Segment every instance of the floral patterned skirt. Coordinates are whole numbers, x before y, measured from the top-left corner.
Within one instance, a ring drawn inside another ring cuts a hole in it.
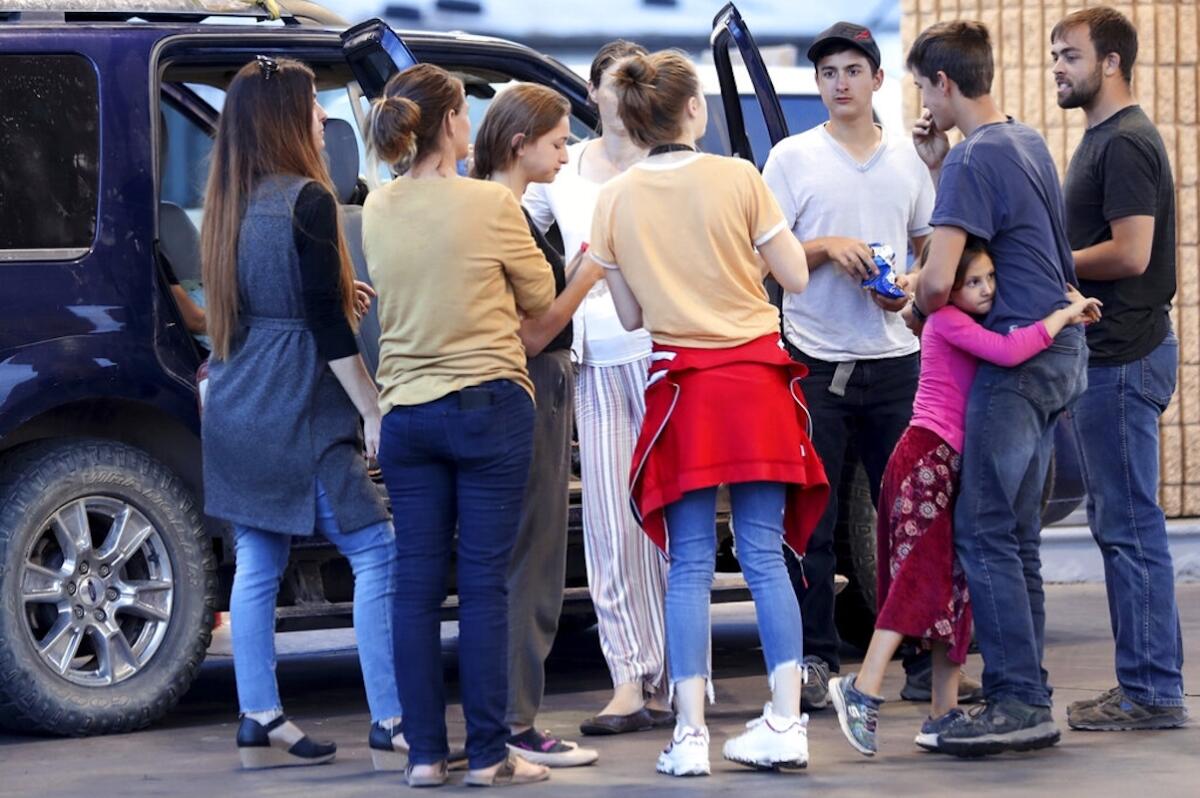
[[[958,664],[965,662],[971,635],[972,618],[966,579],[954,551],[952,523],[962,457],[935,432],[911,425],[903,434],[889,460],[881,487],[877,524],[879,609],[875,626],[919,640],[925,647],[934,642],[947,643],[949,659]]]

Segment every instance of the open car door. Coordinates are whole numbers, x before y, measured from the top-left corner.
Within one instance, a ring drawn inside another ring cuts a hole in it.
[[[345,57],[365,97],[371,99],[381,96],[387,82],[394,74],[417,63],[417,59],[396,33],[383,20],[371,19],[351,27],[341,34],[342,44]]]
[[[789,135],[787,122],[775,89],[757,46],[740,13],[733,3],[728,3],[718,13],[714,19],[710,41],[719,82],[731,154],[755,163],[755,155],[748,135],[731,52],[732,46],[736,48],[741,57],[764,119],[772,146]]]

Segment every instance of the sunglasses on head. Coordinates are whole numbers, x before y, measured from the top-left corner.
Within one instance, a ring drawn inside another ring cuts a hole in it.
[[[256,55],[256,62],[265,81],[268,80],[279,71],[279,65],[277,61],[269,56],[261,55]]]

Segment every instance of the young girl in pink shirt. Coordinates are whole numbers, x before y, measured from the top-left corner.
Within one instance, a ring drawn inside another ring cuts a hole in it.
[[[933,650],[932,712],[915,741],[922,747],[937,751],[939,732],[963,714],[956,706],[959,677],[971,637],[971,616],[966,579],[954,555],[952,531],[953,502],[957,492],[968,394],[980,359],[1013,368],[1046,348],[1065,326],[1081,323],[1098,313],[1100,303],[1069,288],[1070,305],[1056,311],[1038,323],[1000,334],[988,330],[977,321],[990,310],[996,294],[994,266],[981,241],[972,237],[963,251],[949,303],[929,317],[922,333],[921,372],[911,422],[889,459],[881,488],[878,515],[879,609],[875,630],[860,672],[831,680],[830,690],[843,732],[853,747],[868,757],[876,753],[876,728],[884,670],[905,638],[914,638]]]

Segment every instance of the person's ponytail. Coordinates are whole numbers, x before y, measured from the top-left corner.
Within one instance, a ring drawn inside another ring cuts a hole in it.
[[[700,96],[699,80],[693,67],[685,54],[676,50],[665,50],[646,55],[634,54],[619,61],[613,73],[613,84],[619,103],[618,112],[629,136],[641,146],[648,147],[676,140],[683,131],[685,110],[689,99]]]
[[[421,109],[413,100],[398,96],[384,97],[373,101],[366,123],[368,144],[371,150],[384,162],[395,167],[400,171],[405,171],[417,152],[417,131],[421,121]]]
[[[415,161],[438,149],[443,128],[442,124],[448,113],[461,109],[465,102],[463,82],[443,69],[431,64],[417,64],[394,75],[387,83],[382,97],[373,103],[366,124],[366,140],[371,153],[400,173],[407,171]]]

